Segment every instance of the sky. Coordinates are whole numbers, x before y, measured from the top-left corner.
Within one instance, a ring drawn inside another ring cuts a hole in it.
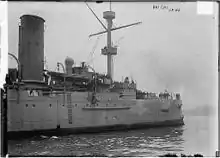
[[[113,22],[116,27],[141,21],[142,24],[112,32],[113,43],[118,45],[118,54],[114,58],[114,80],[121,80],[126,76],[131,77],[137,81],[138,88],[150,92],[158,92],[162,91],[166,88],[170,91],[181,93],[185,108],[207,104],[217,106],[217,22],[216,9],[212,15],[198,15],[196,2],[180,3],[175,2],[165,3],[140,2],[136,3],[120,2],[113,2],[112,9],[116,14],[116,18]],[[57,62],[63,62],[67,56],[72,57],[78,66],[82,61],[88,62],[94,67],[97,72],[106,73],[107,69],[107,57],[101,55],[101,50],[106,44],[106,34],[89,38],[89,35],[103,30],[102,26],[83,2],[62,3],[56,2],[9,2],[8,14],[9,52],[18,55],[18,29],[19,17],[25,14],[31,14],[40,16],[45,19],[45,39],[44,48],[48,69],[55,71]],[[105,25],[106,23],[103,18],[103,12],[109,9],[109,3],[103,3],[99,4],[93,3],[88,3]],[[180,12],[170,12],[166,9],[153,9],[153,5],[162,5],[171,8],[179,8]],[[15,62],[9,57],[9,67],[15,67]],[[95,50],[93,55],[93,49]]]

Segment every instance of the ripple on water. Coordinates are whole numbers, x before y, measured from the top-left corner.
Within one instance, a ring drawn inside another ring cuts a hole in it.
[[[59,136],[58,138],[50,139],[52,137],[38,138],[35,137],[30,139],[19,141],[9,141],[9,154],[27,155],[29,156],[33,155],[52,156],[78,156],[93,155],[97,153],[103,153],[109,156],[146,156],[156,156],[164,154],[168,151],[172,153],[184,153],[186,154],[192,151],[198,152],[198,148],[195,148],[195,144],[196,138],[202,139],[207,133],[203,132],[201,137],[201,132],[197,133],[188,126],[188,128],[184,127],[166,128],[155,129],[145,130],[140,130],[125,132],[117,132],[101,134],[77,135]],[[208,148],[207,144],[201,144],[206,141],[201,141],[200,145],[204,148]],[[196,135],[200,134],[200,138]]]

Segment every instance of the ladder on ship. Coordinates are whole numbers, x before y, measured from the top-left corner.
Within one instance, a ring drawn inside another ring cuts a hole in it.
[[[71,93],[67,93],[67,104],[68,114],[68,118],[69,124],[72,124],[72,106]]]

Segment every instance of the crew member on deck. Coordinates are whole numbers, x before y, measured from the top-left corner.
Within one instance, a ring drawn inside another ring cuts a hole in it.
[[[47,71],[44,71],[43,75],[44,77],[44,81],[48,83],[48,85],[51,85],[51,75],[49,75]]]
[[[45,71],[43,72],[44,82],[47,82],[48,84],[49,74],[48,76],[47,71]]]
[[[149,95],[148,91],[146,94],[147,96],[147,100],[149,96]]]
[[[129,83],[129,78],[127,76],[124,81],[124,83]]]

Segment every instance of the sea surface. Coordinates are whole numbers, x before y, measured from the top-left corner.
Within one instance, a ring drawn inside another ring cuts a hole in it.
[[[135,130],[119,132],[114,132],[94,134],[82,134],[63,136],[62,137],[58,136],[47,137],[42,135],[40,136],[22,140],[9,140],[8,153],[10,155],[31,156],[35,155],[44,156],[86,156],[97,155],[116,156],[155,156],[162,155],[168,153],[174,153],[178,154],[182,153],[187,154],[201,154],[204,156],[214,156],[216,149],[214,149],[216,142],[213,132],[216,122],[215,118],[208,116],[185,116],[185,125],[178,127],[170,127],[149,129]]]

